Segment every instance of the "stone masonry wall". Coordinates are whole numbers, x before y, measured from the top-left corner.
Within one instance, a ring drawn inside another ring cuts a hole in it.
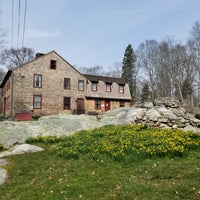
[[[105,112],[105,101],[104,99],[100,99],[101,107],[100,109],[95,109],[95,100],[93,99],[87,99],[87,111],[89,112],[93,112],[100,113]],[[110,100],[110,107],[111,111],[113,109],[115,109],[120,107],[120,104],[119,100]],[[125,101],[125,107],[130,107],[131,105],[130,106],[130,101]]]
[[[91,83],[92,82],[88,81],[87,88],[87,97],[106,98],[115,98],[123,100],[124,99],[130,99],[130,91],[128,85],[129,84],[125,84],[124,89],[124,93],[120,93],[119,90],[119,84],[115,83],[116,82],[112,83],[111,88],[111,92],[107,92],[106,89],[106,83],[102,81],[99,81],[98,85],[97,83],[97,91],[92,91],[91,88]]]
[[[34,109],[33,112],[34,115],[48,115],[65,112],[70,114],[76,107],[76,99],[79,98],[85,99],[86,91],[86,78],[83,76],[71,66],[62,58],[57,54],[53,51],[26,64],[21,67],[16,68],[13,72],[14,80],[13,89],[14,87],[13,98],[13,114],[26,111],[31,112],[33,105],[33,95],[42,95],[42,109]],[[33,88],[34,74],[38,74],[42,75],[42,88]],[[71,110],[63,110],[63,97],[71,97]],[[64,78],[70,78],[70,90],[64,89]],[[78,80],[84,80],[84,91],[78,91]],[[50,60],[56,60],[57,64],[55,70],[50,68]]]
[[[1,110],[2,108],[1,113],[4,114],[4,112],[6,116],[12,115],[11,114],[11,103],[12,87],[12,76],[10,76],[7,81],[7,82],[2,89],[2,98],[0,103],[1,103],[2,107]]]

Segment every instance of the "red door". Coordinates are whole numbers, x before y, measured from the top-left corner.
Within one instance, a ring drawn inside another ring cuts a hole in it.
[[[110,100],[105,100],[105,111],[111,110],[110,109]]]

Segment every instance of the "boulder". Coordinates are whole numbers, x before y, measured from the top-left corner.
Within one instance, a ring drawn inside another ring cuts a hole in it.
[[[174,97],[162,97],[164,98],[157,99],[154,101],[154,105],[157,106],[163,106],[173,108],[178,108],[180,105],[180,100],[179,102],[178,98]]]
[[[64,135],[70,135],[77,131],[90,129],[102,126],[102,123],[101,123],[97,120],[95,116],[79,115],[59,114],[61,115],[56,115],[41,117],[39,121],[22,121],[18,122],[14,121],[4,121],[0,122],[0,143],[2,143],[4,147],[5,148],[9,148],[14,145],[17,144],[25,143],[26,139],[30,137],[35,137],[39,135],[41,136],[50,135],[55,135],[59,136]]]
[[[35,146],[35,145],[26,144],[22,144],[20,145],[16,145],[12,148],[6,151],[0,153],[0,158],[6,157],[9,156],[18,154],[31,153],[42,151],[44,150],[43,148]]]
[[[159,121],[160,117],[161,119],[161,115],[157,110],[151,109],[147,111],[146,114],[146,119],[152,121],[156,122]]]
[[[185,127],[181,130],[185,131],[189,131],[197,133],[200,132],[200,130],[197,128],[193,126],[189,125]]]
[[[128,112],[126,117],[129,118],[130,118],[135,121],[140,120],[141,120],[145,117],[147,109],[145,108],[143,108],[131,107]]]
[[[177,118],[177,116],[169,109],[165,107],[160,107],[156,108],[156,109],[160,114],[163,118],[170,120],[176,120]]]
[[[8,176],[7,171],[3,168],[1,168],[5,166],[9,164],[8,163],[5,159],[0,159],[0,185],[1,185],[6,181]]]
[[[2,185],[7,179],[8,175],[6,170],[0,167],[0,185]]]

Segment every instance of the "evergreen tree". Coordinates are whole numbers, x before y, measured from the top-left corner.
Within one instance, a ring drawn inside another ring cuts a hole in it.
[[[144,102],[147,102],[149,99],[149,87],[148,83],[145,83],[142,89],[141,100],[142,104]]]
[[[183,83],[182,88],[182,94],[184,99],[188,99],[189,98],[190,99],[192,95],[193,91],[191,83],[189,79],[187,77]]]
[[[136,56],[132,47],[130,43],[125,50],[123,61],[122,64],[122,77],[129,85],[131,95],[132,99],[132,102],[134,102],[136,98],[136,79],[137,75],[136,62]]]

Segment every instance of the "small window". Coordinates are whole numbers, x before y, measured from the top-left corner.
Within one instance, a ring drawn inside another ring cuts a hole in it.
[[[64,97],[64,103],[63,104],[64,110],[70,110],[71,105],[70,101],[71,103],[71,98],[69,97]]]
[[[106,83],[106,92],[111,92],[111,83]]]
[[[91,87],[92,91],[97,91],[97,82],[92,82],[92,83]]]
[[[95,109],[101,109],[101,101],[98,99],[96,99],[95,102]]]
[[[54,69],[55,71],[56,67],[56,63],[57,64],[56,60],[50,60],[50,69]]]
[[[120,107],[125,107],[125,101],[120,101]]]
[[[70,90],[70,78],[64,78],[64,89]]]
[[[41,88],[42,86],[42,75],[36,74],[34,76],[34,87],[37,88]]]
[[[78,83],[78,90],[80,91],[84,91],[84,81],[83,80],[79,80]]]
[[[119,93],[124,93],[124,85],[119,85]]]
[[[42,96],[40,95],[34,95],[33,98],[33,108],[36,109],[41,109],[42,105]]]

